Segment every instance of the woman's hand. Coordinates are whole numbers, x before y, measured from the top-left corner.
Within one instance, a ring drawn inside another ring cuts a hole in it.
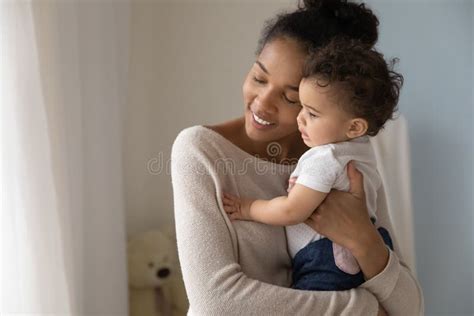
[[[334,242],[352,251],[360,246],[360,234],[368,230],[374,230],[373,224],[370,220],[365,199],[365,194],[363,186],[363,176],[354,166],[352,162],[347,167],[350,184],[350,192],[345,192],[332,190],[323,202],[309,218],[304,222],[308,225]]]
[[[382,305],[379,304],[379,309],[377,315],[378,316],[388,316],[388,314],[384,308],[383,309]]]
[[[367,280],[381,272],[386,265],[388,260],[388,251],[381,237],[370,219],[366,205],[362,174],[356,169],[351,161],[348,165],[348,175],[350,183],[350,192],[331,191],[325,200],[310,217],[304,222],[309,226],[332,241],[350,250],[352,254],[356,259]]]

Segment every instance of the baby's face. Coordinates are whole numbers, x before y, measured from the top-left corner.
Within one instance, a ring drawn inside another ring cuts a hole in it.
[[[330,86],[324,87],[319,87],[313,79],[303,79],[300,84],[299,89],[299,95],[302,108],[297,118],[298,128],[302,135],[303,140],[308,147],[313,147],[330,143],[334,143],[349,140],[347,133],[350,127],[352,117],[342,109],[337,103],[337,99],[343,99],[334,97]]]

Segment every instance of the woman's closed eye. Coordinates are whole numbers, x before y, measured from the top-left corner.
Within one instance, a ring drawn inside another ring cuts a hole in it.
[[[265,80],[262,79],[257,77],[258,76],[253,76],[253,80],[259,84],[263,84],[266,83]]]
[[[290,99],[285,95],[283,95],[283,97],[287,103],[292,104],[298,104],[299,102],[298,100],[294,101]]]

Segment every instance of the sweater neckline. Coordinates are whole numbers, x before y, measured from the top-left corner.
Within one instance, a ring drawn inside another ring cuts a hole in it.
[[[239,152],[243,155],[253,159],[259,162],[260,163],[264,163],[272,165],[279,167],[287,168],[291,168],[296,167],[296,164],[291,165],[289,164],[281,164],[274,162],[262,159],[247,152],[217,132],[203,125],[199,125],[197,126],[205,130],[210,134],[214,135],[218,138],[224,141],[228,146],[233,148],[234,150]]]

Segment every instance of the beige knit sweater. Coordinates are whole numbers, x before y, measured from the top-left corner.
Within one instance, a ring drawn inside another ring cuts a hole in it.
[[[348,291],[327,292],[291,290],[291,260],[288,254],[284,228],[245,221],[230,222],[223,210],[220,192],[225,191],[236,195],[267,199],[286,194],[288,177],[294,168],[261,160],[245,152],[216,132],[202,126],[194,126],[181,131],[173,145],[171,158],[175,216],[179,256],[190,307],[188,315],[376,315],[379,301],[390,315],[418,315],[423,313],[423,299],[420,287],[405,264],[399,259],[397,243],[394,239],[395,252],[390,252],[389,262],[382,272],[359,287]],[[383,198],[377,211],[380,225],[391,231],[391,226]],[[384,197],[383,191],[379,196]]]

